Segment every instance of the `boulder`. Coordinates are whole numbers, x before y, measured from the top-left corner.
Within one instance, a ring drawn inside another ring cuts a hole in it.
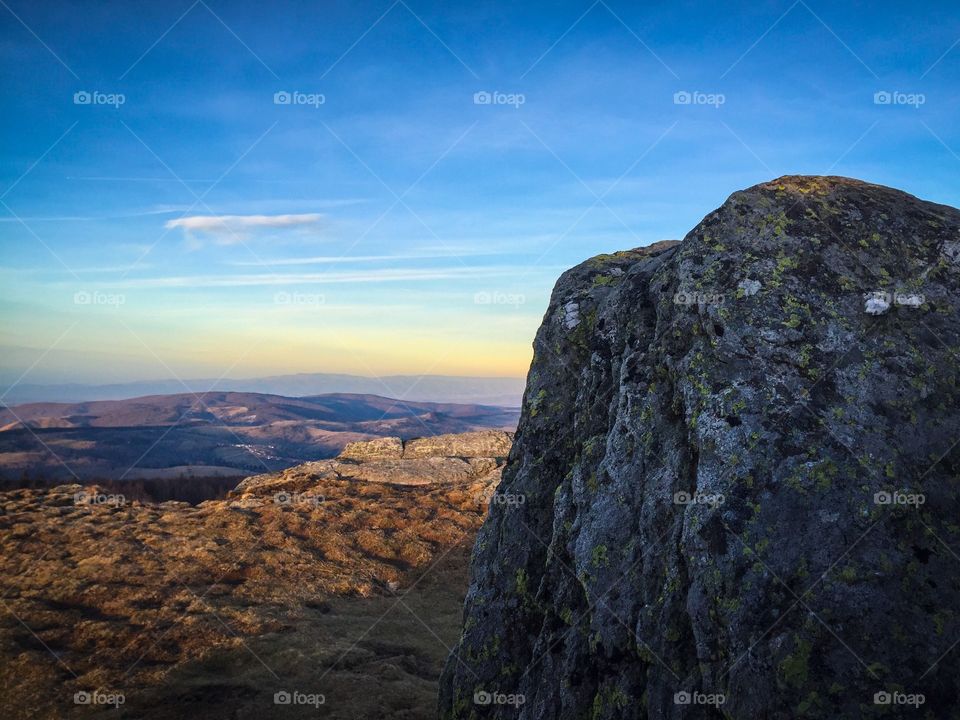
[[[535,343],[516,443],[475,546],[463,632],[441,680],[440,714],[445,718],[720,718],[739,719],[957,717],[960,694],[960,479],[960,268],[955,250],[960,233],[960,212],[887,188],[838,177],[784,177],[734,194],[681,241],[594,258],[563,274],[556,286]]]

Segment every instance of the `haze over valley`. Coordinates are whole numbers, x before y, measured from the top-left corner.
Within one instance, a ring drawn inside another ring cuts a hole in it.
[[[464,432],[483,428],[514,429],[520,409],[480,405],[412,402],[371,395],[334,394],[299,398],[241,392],[210,392],[153,396],[123,400],[69,404],[43,403],[20,405],[0,410],[0,477],[11,481],[24,474],[64,480],[124,480],[230,476],[278,470],[309,461],[333,456],[351,442],[379,436],[417,437],[425,435]]]

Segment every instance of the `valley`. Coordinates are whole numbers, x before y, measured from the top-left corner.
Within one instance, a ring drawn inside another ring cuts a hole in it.
[[[466,432],[485,428],[514,429],[519,409],[473,404],[412,402],[373,395],[333,394],[310,397],[291,397],[255,393],[211,392],[198,395],[190,393],[82,403],[34,403],[0,409],[0,478],[12,481],[25,474],[56,480],[123,480],[229,477],[279,470],[305,462],[334,456],[349,442],[387,435],[408,438],[432,434]]]

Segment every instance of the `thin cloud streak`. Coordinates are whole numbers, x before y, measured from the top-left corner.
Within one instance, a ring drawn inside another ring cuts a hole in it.
[[[190,248],[197,249],[202,245],[198,236],[212,238],[215,243],[221,245],[230,245],[242,243],[256,231],[269,230],[286,230],[313,227],[325,219],[324,215],[317,213],[308,214],[250,215],[203,215],[182,217],[169,220],[163,225],[167,230],[182,228]]]
[[[259,261],[232,261],[225,264],[238,267],[288,266],[334,264],[341,264],[354,262],[363,263],[369,262],[396,261],[431,259],[448,259],[452,258],[452,253],[413,253],[398,255],[333,256],[323,256],[301,257]],[[456,253],[459,256],[488,256],[502,254],[492,251],[473,251]]]
[[[510,277],[509,273],[516,273],[522,268],[501,266],[491,267],[458,267],[446,269],[421,268],[413,269],[389,269],[349,272],[282,274],[263,274],[216,276],[175,276],[135,279],[114,283],[104,283],[107,288],[188,288],[211,287],[242,287],[246,286],[351,283],[369,283],[415,281],[435,281],[489,277],[499,278]],[[560,268],[540,267],[544,272],[555,272]]]
[[[165,223],[165,229],[180,227],[187,231],[222,232],[228,232],[238,229],[265,228],[281,228],[315,224],[323,219],[323,215],[315,213],[308,214],[256,215],[191,216],[170,220]]]

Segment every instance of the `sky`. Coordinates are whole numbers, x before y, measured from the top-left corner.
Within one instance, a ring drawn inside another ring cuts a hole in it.
[[[926,199],[960,206],[960,7],[948,2],[826,2],[822,0],[627,3],[617,0],[570,2],[229,2],[222,0],[111,3],[4,0],[0,2],[0,134],[0,383],[110,382],[175,377],[235,378],[302,372],[524,376],[552,286],[563,270],[596,254],[681,238],[734,191],[785,174],[837,174],[895,186]]]

